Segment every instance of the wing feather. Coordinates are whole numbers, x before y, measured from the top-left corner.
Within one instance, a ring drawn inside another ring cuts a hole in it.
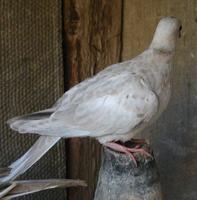
[[[156,113],[158,109],[158,98],[150,88],[147,82],[137,75],[132,75],[127,73],[123,73],[115,76],[103,78],[102,82],[96,80],[86,85],[79,86],[70,91],[69,91],[59,107],[54,113],[51,118],[54,120],[62,121],[67,129],[71,131],[78,130],[90,132],[89,136],[96,137],[111,134],[122,134],[132,130],[136,126],[143,121],[149,122]]]

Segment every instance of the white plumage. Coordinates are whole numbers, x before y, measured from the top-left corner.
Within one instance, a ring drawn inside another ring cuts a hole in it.
[[[108,67],[93,77],[84,81],[67,91],[58,101],[53,108],[28,115],[11,119],[8,122],[11,128],[21,133],[36,133],[42,135],[30,150],[22,157],[10,166],[11,170],[9,175],[0,179],[0,183],[12,180],[25,171],[30,167],[43,155],[62,137],[94,137],[98,139],[100,143],[104,144],[108,142],[120,140],[126,141],[136,136],[141,131],[157,119],[162,112],[166,107],[169,101],[171,91],[171,87],[170,83],[171,75],[172,58],[174,54],[175,46],[180,30],[180,23],[176,18],[170,17],[166,17],[161,20],[158,25],[152,42],[148,49],[133,59],[128,61],[112,65]]]

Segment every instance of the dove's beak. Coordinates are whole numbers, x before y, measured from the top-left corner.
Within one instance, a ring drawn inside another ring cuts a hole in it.
[[[181,36],[182,24],[179,29],[179,39]]]

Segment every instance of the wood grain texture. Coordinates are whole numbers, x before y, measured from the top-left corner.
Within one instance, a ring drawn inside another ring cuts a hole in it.
[[[123,37],[123,44],[122,59],[124,60],[129,59],[147,48],[151,40],[156,24],[162,16],[176,16],[182,21],[183,27],[183,33],[178,45],[174,64],[173,93],[170,104],[167,110],[152,128],[151,132],[154,133],[152,138],[155,155],[158,161],[162,182],[164,195],[164,199],[169,200],[191,200],[196,199],[197,193],[197,124],[197,105],[196,101],[197,87],[197,37],[196,33],[197,29],[197,1],[193,0],[188,1],[172,0],[148,0],[124,0]]]
[[[96,0],[86,0],[82,1],[78,0],[64,0],[64,7],[63,11],[64,15],[64,47],[65,53],[64,57],[65,67],[65,83],[68,88],[85,79],[86,78],[91,76],[105,67],[111,64],[119,61],[120,56],[121,24],[121,19],[122,1],[118,0],[114,0],[112,5],[111,1],[105,0],[98,1]],[[67,161],[69,178],[86,180],[89,188],[77,190],[69,190],[68,195],[68,199],[73,200],[92,200],[96,183],[100,160],[100,145],[92,139],[70,139],[67,143],[67,150],[68,154]]]

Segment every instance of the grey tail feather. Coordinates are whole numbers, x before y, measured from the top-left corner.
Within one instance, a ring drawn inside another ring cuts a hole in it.
[[[21,180],[12,182],[12,183],[13,184],[9,185],[0,192],[1,197],[3,197],[4,200],[6,200],[22,196],[33,193],[50,189],[59,188],[75,187],[80,186],[85,187],[88,185],[83,181],[79,180],[65,179],[49,179],[45,180],[24,180],[26,181]]]
[[[24,155],[14,162],[9,166],[10,170],[11,171],[6,171],[6,173],[4,176],[0,177],[0,185],[2,185],[11,181],[12,181],[20,175],[27,171],[30,167],[40,159],[45,153],[61,139],[61,137],[44,136],[40,136],[39,138],[34,144]]]

